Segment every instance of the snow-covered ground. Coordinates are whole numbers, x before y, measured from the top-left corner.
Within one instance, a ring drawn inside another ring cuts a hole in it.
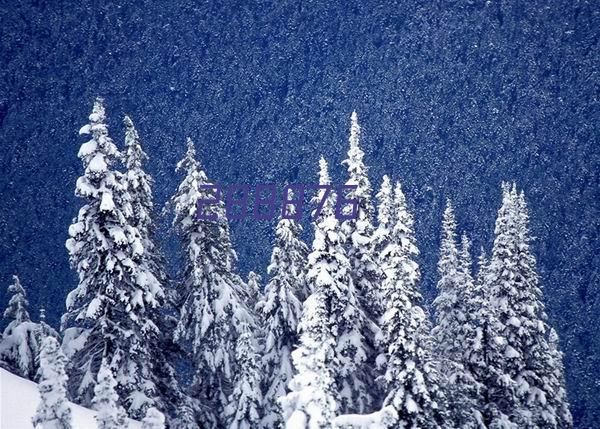
[[[34,414],[39,401],[39,395],[36,383],[29,381],[0,368],[0,428],[5,429],[33,429],[31,419]],[[76,429],[96,429],[95,411],[88,409],[71,403],[73,415],[73,427]],[[141,426],[139,422],[129,420],[127,427],[129,429],[139,429]]]

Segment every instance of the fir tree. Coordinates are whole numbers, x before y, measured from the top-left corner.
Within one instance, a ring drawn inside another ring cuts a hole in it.
[[[38,344],[40,344],[40,350],[41,350],[43,342],[46,337],[52,337],[60,341],[59,333],[46,323],[45,309],[40,307],[40,312],[38,328],[36,334],[36,339]],[[41,378],[41,351],[36,357],[36,364],[37,370],[36,375],[34,381],[38,382]]]
[[[40,356],[40,380],[38,386],[40,396],[40,400],[35,414],[32,419],[32,423],[36,428],[45,429],[71,429],[72,425],[72,412],[68,402],[66,390],[67,386],[67,376],[65,371],[65,367],[67,360],[59,345],[58,341],[52,336],[47,336],[43,341]]]
[[[434,303],[436,310],[437,324],[433,330],[437,355],[440,359],[440,370],[448,384],[448,408],[451,412],[454,427],[469,428],[477,428],[481,419],[479,412],[478,389],[468,361],[469,350],[477,339],[477,327],[472,317],[472,296],[474,292],[474,285],[471,273],[471,259],[469,249],[470,245],[467,237],[463,235],[462,249],[459,253],[456,241],[456,222],[451,204],[448,200],[444,214],[442,226],[442,236],[438,271],[440,278],[437,285],[439,294]]]
[[[573,427],[573,419],[569,409],[566,387],[564,376],[563,355],[559,348],[559,337],[555,330],[551,327],[548,339],[550,351],[548,365],[551,369],[553,373],[548,378],[546,390],[552,393],[547,398],[551,406],[554,411],[550,414],[555,416],[556,428],[569,428]]]
[[[4,332],[4,335],[10,335],[15,327],[22,323],[31,321],[27,308],[29,304],[27,299],[27,295],[25,290],[21,284],[19,277],[17,275],[13,275],[13,283],[8,288],[8,292],[12,294],[12,296],[4,313],[4,318],[10,320]]]
[[[138,229],[141,241],[145,251],[144,256],[151,271],[161,284],[165,284],[167,280],[167,275],[165,271],[165,259],[159,247],[156,243],[156,224],[152,189],[154,182],[152,178],[144,169],[144,162],[148,160],[148,156],[142,148],[139,135],[130,117],[126,115],[124,119],[125,131],[125,162],[126,170],[125,177],[131,198],[132,216],[131,224]]]
[[[420,305],[422,298],[417,288],[420,277],[419,269],[415,259],[418,253],[414,236],[412,215],[408,212],[404,195],[398,183],[394,193],[394,208],[395,218],[390,239],[380,255],[380,262],[385,276],[382,286],[383,299],[386,304],[386,310],[381,320],[382,329],[378,341],[385,353],[378,358],[378,363],[386,367],[384,380],[387,393],[383,406],[393,406],[398,414],[398,421],[395,427],[416,428],[436,428],[445,424],[444,397],[435,363],[432,357],[432,342],[430,334],[430,326],[427,315]]]
[[[376,196],[378,200],[377,215],[378,225],[374,235],[374,244],[375,252],[378,256],[386,247],[390,241],[395,220],[394,195],[392,184],[388,176],[384,174],[380,190]]]
[[[38,357],[41,345],[40,330],[41,326],[31,321],[27,308],[28,304],[27,295],[25,290],[21,284],[18,276],[13,275],[13,283],[7,288],[12,296],[4,313],[4,317],[10,321],[4,331],[0,343],[0,362],[11,371],[25,378],[32,380],[34,379],[38,369]]]
[[[329,428],[338,408],[336,400],[338,394],[333,369],[339,365],[336,359],[335,346],[335,327],[331,321],[328,311],[329,306],[324,284],[318,284],[304,303],[302,317],[299,324],[300,340],[298,348],[291,353],[296,373],[289,385],[290,393],[281,399],[285,427],[291,429],[325,429]]]
[[[102,361],[97,377],[97,382],[94,388],[94,397],[92,403],[93,409],[97,411],[96,420],[97,418],[97,429],[120,429],[125,423],[124,411],[119,406],[119,397],[115,390],[117,384],[109,365],[106,361]]]
[[[343,249],[338,223],[334,216],[333,207],[334,201],[331,194],[324,204],[321,212],[315,221],[315,236],[308,259],[307,270],[307,280],[312,286],[312,293],[304,302],[301,320],[299,324],[300,338],[300,345],[292,354],[296,374],[289,385],[291,391],[282,401],[284,419],[288,428],[329,428],[336,411],[339,407],[335,397],[339,395],[342,402],[352,398],[352,389],[344,377],[350,375],[343,373],[340,357],[347,358],[340,353],[344,345],[339,341],[346,328],[346,321],[339,317],[342,309],[349,309],[347,321],[353,321],[356,317],[356,308],[348,301],[349,295],[347,287],[352,284],[348,274],[349,265]],[[326,160],[320,158],[319,185],[330,185],[330,180]],[[324,191],[320,190],[312,202],[320,202],[324,195]],[[360,340],[360,331],[355,330],[353,334]]]
[[[210,184],[200,164],[195,158],[195,149],[192,141],[188,138],[188,150],[183,160],[178,163],[177,170],[182,170],[187,174],[171,201],[175,215],[173,223],[182,239],[184,258],[180,295],[182,300],[180,307],[180,315],[174,335],[177,341],[192,354],[195,368],[195,374],[191,391],[204,405],[200,419],[206,426],[215,425],[224,426],[224,409],[230,396],[233,377],[236,372],[235,347],[240,328],[244,322],[254,328],[255,322],[244,301],[245,295],[241,287],[243,283],[234,270],[236,256],[231,243],[228,226],[222,202],[205,208],[206,214],[216,216],[216,220],[200,220],[197,216],[197,203],[200,198],[214,197],[210,189],[203,189],[202,185]]]
[[[266,286],[263,299],[257,304],[256,309],[265,331],[264,348],[262,359],[264,400],[263,405],[264,410],[263,427],[268,428],[280,427],[282,423],[282,413],[277,399],[286,394],[286,388],[293,376],[292,352],[298,342],[298,324],[302,314],[302,302],[306,296],[305,266],[308,250],[306,244],[301,241],[302,226],[293,219],[280,219],[275,230],[276,238],[268,271],[270,279]],[[288,214],[294,215],[295,211],[292,206]]]
[[[153,407],[147,409],[144,419],[142,421],[142,429],[165,429],[165,417],[160,411]]]
[[[363,331],[365,360],[357,362],[355,369],[355,377],[362,386],[357,386],[360,390],[353,393],[353,397],[342,403],[342,409],[360,413],[372,410],[374,402],[379,399],[376,390],[376,386],[364,387],[370,381],[376,377],[373,371],[376,356],[375,343],[370,340],[376,337],[378,330],[377,321],[382,313],[382,306],[379,288],[382,276],[374,252],[374,235],[375,229],[372,223],[374,211],[371,199],[371,186],[368,177],[368,170],[363,161],[364,153],[359,145],[360,135],[360,128],[357,115],[354,111],[351,116],[351,124],[348,155],[347,159],[341,163],[347,167],[349,177],[345,185],[356,186],[356,189],[348,192],[345,198],[358,200],[357,217],[343,222],[342,229],[346,241],[347,255],[350,266],[350,271],[358,302],[359,307],[365,315],[367,323],[363,324]]]
[[[490,350],[488,361],[499,367],[499,376],[490,383],[488,396],[500,416],[489,415],[490,427],[558,427],[557,409],[567,409],[566,399],[559,404],[550,399],[560,394],[551,387],[560,385],[552,357],[551,347],[548,341],[549,328],[546,319],[535,259],[531,251],[527,209],[523,195],[518,195],[515,184],[511,187],[504,185],[503,190],[503,203],[496,222],[495,238],[491,262],[486,270],[485,287],[489,297],[490,311],[495,315],[498,334],[502,339],[500,346]]]
[[[153,379],[156,385],[158,401],[154,404],[174,415],[182,408],[184,402],[188,401],[178,385],[171,361],[176,360],[179,353],[178,347],[173,343],[172,336],[164,334],[172,331],[176,325],[175,306],[177,300],[176,291],[166,287],[169,281],[165,268],[165,258],[157,244],[156,235],[157,229],[152,190],[154,182],[151,176],[144,169],[144,164],[148,159],[148,155],[143,151],[140,137],[130,117],[126,115],[124,119],[125,133],[125,150],[124,159],[126,170],[124,177],[131,200],[132,213],[131,224],[139,231],[140,241],[144,249],[142,265],[146,266],[158,281],[164,293],[156,297],[159,304],[155,307],[147,307],[147,316],[156,327],[156,338],[148,344],[152,367]]]
[[[256,346],[253,342],[253,338],[248,327],[245,323],[240,329],[241,334],[238,338],[236,346],[236,357],[238,372],[233,390],[226,413],[228,417],[228,428],[233,429],[248,429],[255,428],[259,425],[260,419],[260,414],[262,409],[261,380],[259,364],[259,357],[256,351]]]
[[[91,134],[91,140],[81,145],[78,155],[83,163],[85,173],[77,180],[76,193],[85,203],[70,228],[66,246],[69,251],[71,264],[79,276],[79,284],[67,297],[67,311],[63,316],[64,348],[71,360],[70,389],[72,396],[83,405],[91,404],[98,373],[103,357],[114,370],[120,395],[130,416],[141,418],[146,408],[155,404],[157,391],[152,368],[153,357],[151,346],[158,339],[158,330],[150,314],[160,303],[164,295],[161,285],[148,265],[143,241],[134,219],[131,196],[126,178],[112,167],[121,156],[108,134],[102,98],[97,99],[87,125],[80,130],[81,135]]]

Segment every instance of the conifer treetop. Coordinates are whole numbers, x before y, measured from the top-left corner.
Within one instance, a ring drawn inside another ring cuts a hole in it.
[[[21,283],[19,278],[17,275],[13,275],[13,283],[8,288],[8,292],[12,294],[12,296],[4,313],[4,318],[8,319],[12,319],[9,324],[11,326],[17,326],[24,322],[28,322],[31,320],[27,309],[28,305],[27,294]]]
[[[126,166],[129,170],[136,169],[141,169],[144,161],[149,158],[142,148],[139,135],[130,117],[126,115],[123,120],[125,127],[126,164]]]

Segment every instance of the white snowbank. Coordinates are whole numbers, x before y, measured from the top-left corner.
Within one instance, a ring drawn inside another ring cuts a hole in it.
[[[33,429],[31,419],[34,414],[40,399],[36,383],[29,381],[0,368],[0,428],[21,429]],[[73,425],[74,429],[96,429],[95,411],[73,404],[71,404],[73,416]],[[127,429],[138,429],[142,427],[139,422],[128,420]]]

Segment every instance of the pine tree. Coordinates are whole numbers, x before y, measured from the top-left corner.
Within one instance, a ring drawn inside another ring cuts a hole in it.
[[[491,262],[486,270],[485,287],[488,294],[490,311],[495,315],[498,334],[502,339],[499,346],[490,350],[488,359],[498,367],[499,376],[488,385],[489,396],[500,416],[489,415],[490,427],[558,427],[557,409],[567,410],[566,398],[558,406],[551,398],[556,398],[558,393],[552,387],[560,384],[556,376],[556,368],[553,364],[552,353],[548,338],[550,331],[546,319],[535,259],[531,251],[527,209],[523,195],[518,195],[515,184],[511,186],[503,185],[503,203],[496,222],[495,238]]]
[[[41,378],[41,350],[44,339],[48,337],[52,337],[60,341],[59,333],[46,323],[45,309],[41,306],[40,312],[38,328],[36,332],[36,340],[39,345],[40,343],[40,353],[36,356],[36,360],[35,362],[37,369],[36,375],[34,381],[38,382]]]
[[[124,411],[118,406],[119,398],[115,389],[117,384],[109,365],[106,361],[102,361],[97,377],[97,382],[94,388],[94,397],[92,403],[93,409],[97,411],[96,420],[97,418],[97,429],[119,429],[125,424]]]
[[[4,313],[4,318],[11,320],[4,331],[4,335],[10,335],[16,326],[20,325],[22,323],[31,321],[27,308],[29,304],[27,299],[27,295],[25,290],[21,284],[18,276],[13,274],[13,283],[8,288],[8,292],[12,294],[12,296]]]
[[[333,210],[334,200],[331,194],[323,205],[321,212],[315,221],[315,235],[307,265],[307,282],[312,285],[312,293],[304,302],[301,320],[298,327],[300,334],[300,345],[292,354],[294,368],[296,373],[289,385],[291,391],[282,401],[283,415],[287,428],[329,428],[335,413],[340,407],[335,398],[339,396],[341,401],[347,402],[352,396],[351,380],[343,379],[350,374],[344,371],[345,362],[341,362],[340,358],[346,360],[348,356],[340,353],[346,345],[346,341],[353,336],[360,341],[360,330],[354,328],[354,332],[347,331],[347,325],[352,326],[356,320],[357,311],[347,286],[353,287],[348,272],[349,266],[342,244],[338,223]],[[319,185],[330,185],[327,162],[321,157],[320,162]],[[321,189],[312,201],[318,203],[325,195]],[[340,316],[344,309],[348,310],[348,318],[344,320]]]
[[[43,339],[49,336],[51,336],[57,339],[60,338],[58,333],[56,330],[46,323],[46,315],[45,308],[41,306],[40,310],[39,323],[40,327],[39,331],[40,339],[39,341],[41,345]]]
[[[480,420],[478,390],[468,359],[469,351],[475,344],[478,335],[476,321],[472,319],[473,303],[474,284],[471,272],[470,244],[467,237],[463,236],[461,252],[457,247],[456,238],[456,221],[451,203],[448,200],[443,219],[441,247],[438,268],[440,279],[437,285],[439,294],[434,302],[437,318],[437,324],[433,330],[436,348],[436,354],[440,359],[440,372],[448,382],[448,405],[454,427],[469,428],[477,428]]]
[[[259,364],[259,357],[256,351],[256,346],[253,342],[253,338],[246,323],[240,329],[241,334],[238,338],[236,346],[236,357],[238,372],[233,390],[226,413],[228,418],[228,428],[233,429],[249,429],[258,427],[261,418],[260,414],[262,409],[261,380]]]
[[[27,308],[28,304],[27,295],[25,290],[21,284],[18,276],[14,275],[12,284],[8,287],[8,291],[12,296],[4,313],[4,318],[10,320],[2,335],[2,341],[0,341],[0,363],[12,372],[29,379],[33,381],[38,369],[38,357],[41,345],[39,333],[41,326],[31,321]]]
[[[374,243],[375,253],[379,256],[389,243],[392,235],[393,227],[395,223],[394,202],[394,194],[392,184],[388,176],[384,174],[380,190],[376,196],[378,201],[377,214],[378,225],[374,235]]]
[[[67,312],[63,315],[64,349],[71,360],[70,389],[72,396],[85,406],[91,403],[98,373],[103,357],[114,370],[120,396],[131,417],[142,418],[146,408],[155,404],[157,392],[153,374],[151,345],[157,342],[158,330],[150,315],[159,306],[164,294],[161,286],[147,263],[148,259],[142,238],[134,220],[131,196],[125,176],[112,168],[121,155],[108,135],[102,98],[97,99],[87,125],[80,130],[81,135],[91,134],[91,140],[81,145],[78,155],[83,163],[85,173],[77,180],[76,193],[85,203],[70,228],[66,246],[69,251],[71,264],[79,276],[79,284],[67,297]]]
[[[67,360],[59,345],[58,341],[52,336],[48,336],[43,341],[40,356],[40,380],[38,386],[41,399],[35,414],[32,419],[32,423],[34,427],[42,429],[71,429],[72,425],[72,412],[69,404],[67,398],[66,390],[67,386],[67,376],[65,371],[65,367]]]
[[[244,301],[245,295],[241,286],[243,282],[234,271],[236,256],[232,247],[229,230],[222,203],[206,207],[207,215],[216,215],[216,220],[200,220],[197,216],[197,203],[200,198],[214,197],[210,189],[203,189],[202,185],[210,184],[200,164],[195,158],[195,147],[189,138],[185,158],[177,164],[177,170],[185,170],[186,176],[171,201],[175,215],[173,223],[182,239],[184,257],[180,295],[182,300],[180,307],[180,315],[174,336],[181,345],[193,355],[195,374],[191,390],[204,406],[200,411],[202,424],[224,426],[223,411],[228,402],[233,377],[236,372],[235,346],[241,324],[248,323],[253,329],[255,322]]]
[[[557,428],[569,428],[573,427],[573,419],[569,409],[566,387],[564,376],[563,356],[559,348],[559,337],[555,330],[551,327],[548,339],[550,350],[548,366],[552,369],[552,373],[548,378],[548,386],[546,389],[550,394],[547,398],[554,410],[555,419]]]
[[[150,174],[144,170],[144,164],[148,159],[148,155],[143,151],[140,137],[130,117],[125,115],[124,119],[125,133],[125,149],[124,160],[126,171],[124,176],[131,199],[132,214],[131,225],[138,229],[142,245],[144,249],[142,265],[146,266],[158,281],[165,294],[156,297],[158,303],[157,307],[147,307],[147,316],[156,327],[156,339],[148,344],[151,360],[153,379],[156,385],[158,399],[154,404],[173,415],[182,409],[183,403],[188,401],[178,384],[171,361],[176,360],[179,353],[178,347],[173,343],[172,336],[164,334],[173,331],[177,319],[174,317],[177,298],[175,289],[167,288],[169,281],[165,268],[165,259],[157,243],[156,236],[157,225],[152,190],[154,182]]]
[[[327,285],[319,283],[304,303],[302,317],[299,324],[300,340],[298,348],[292,352],[293,361],[296,374],[289,384],[290,392],[280,400],[286,429],[326,429],[331,427],[331,423],[338,408],[336,400],[338,393],[335,380],[334,370],[339,364],[336,359],[335,346],[335,327],[331,321],[328,310],[329,304],[325,289]]]
[[[256,309],[265,331],[264,348],[262,359],[264,400],[263,405],[264,410],[263,427],[273,428],[282,426],[282,411],[277,400],[286,394],[286,388],[293,376],[292,352],[298,342],[298,324],[302,314],[302,303],[307,295],[305,275],[305,267],[308,249],[305,243],[301,241],[302,226],[293,219],[280,219],[275,230],[276,238],[268,271],[270,279],[266,286],[263,299],[257,304]],[[292,215],[296,212],[292,206],[288,214]]]
[[[142,422],[142,429],[165,429],[165,417],[160,411],[153,407],[147,408],[146,414]]]
[[[359,391],[354,392],[350,401],[342,402],[342,409],[347,412],[351,411],[361,413],[372,410],[374,403],[380,398],[375,386],[365,387],[375,376],[373,370],[377,354],[375,343],[370,340],[375,338],[379,330],[377,322],[383,310],[379,289],[382,275],[379,269],[374,252],[374,235],[375,229],[372,223],[374,211],[371,199],[371,186],[368,176],[368,169],[363,162],[364,154],[359,145],[360,135],[360,128],[357,115],[354,111],[351,116],[351,125],[349,143],[348,158],[341,163],[347,167],[349,178],[345,185],[356,186],[356,189],[348,192],[345,198],[358,200],[357,218],[344,221],[342,225],[343,237],[346,241],[347,255],[350,266],[350,272],[355,289],[359,307],[365,315],[367,323],[363,325],[363,345],[366,356],[365,360],[356,363],[355,376],[360,384]]]
[[[139,135],[130,117],[125,115],[124,119],[125,131],[125,165],[127,169],[125,175],[128,190],[131,197],[132,217],[131,224],[138,229],[144,250],[144,256],[151,271],[161,284],[166,284],[167,276],[165,269],[165,258],[156,242],[156,224],[152,188],[155,180],[144,170],[144,162],[148,160],[148,156],[142,148]]]
[[[417,288],[417,284],[420,278],[419,268],[415,261],[418,251],[414,237],[412,216],[408,212],[404,195],[398,183],[394,193],[394,209],[395,217],[391,235],[388,243],[380,254],[380,261],[385,277],[382,284],[383,299],[386,304],[386,310],[381,320],[382,331],[377,340],[385,353],[378,358],[378,363],[387,367],[384,378],[387,394],[383,406],[394,406],[399,419],[395,427],[418,428],[435,428],[443,426],[445,422],[444,397],[435,363],[432,357],[432,342],[430,334],[430,324],[426,313],[420,305],[422,298]]]

